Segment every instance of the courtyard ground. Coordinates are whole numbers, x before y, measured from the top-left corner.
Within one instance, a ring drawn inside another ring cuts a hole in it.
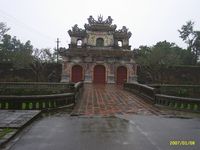
[[[74,115],[81,115],[92,116],[96,115],[105,116],[111,116],[117,114],[128,114],[126,113],[135,114],[146,114],[144,115],[151,114],[157,115],[161,114],[161,111],[155,107],[149,102],[144,100],[137,96],[131,93],[124,90],[122,86],[117,86],[114,84],[109,84],[105,85],[99,84],[85,84],[84,87],[84,91],[82,99],[79,101],[72,113]]]
[[[7,142],[13,136],[20,130],[23,128],[29,123],[37,116],[39,115],[41,111],[37,110],[0,110],[0,146],[1,146]]]
[[[156,107],[148,101],[140,98],[133,94],[124,90],[120,87],[113,85],[98,85],[86,84],[84,88],[84,92],[81,100],[77,104],[71,114],[66,111],[61,111],[50,114],[46,114],[24,130],[3,149],[8,150],[84,150],[160,150],[179,149],[182,150],[200,150],[200,119],[199,114],[163,109]],[[175,141],[192,142],[188,145],[170,145]]]

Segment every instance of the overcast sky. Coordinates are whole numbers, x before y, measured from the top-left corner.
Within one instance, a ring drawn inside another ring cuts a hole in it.
[[[132,37],[130,39],[130,44],[132,49],[144,45],[153,46],[156,42],[166,40],[170,42],[174,42],[181,47],[187,47],[179,37],[178,29],[189,20],[195,21],[195,29],[200,31],[200,0],[122,0],[124,1],[118,0],[0,0],[0,22],[4,22],[12,29],[8,32],[13,36],[15,35],[23,42],[30,40],[35,48],[54,48],[56,45],[56,38],[60,38],[61,43],[60,46],[67,47],[70,41],[67,31],[75,24],[77,24],[83,28],[85,23],[87,23],[87,19],[91,14],[96,19],[99,14],[103,15],[105,20],[109,15],[114,19],[113,23],[117,25],[118,29],[125,25],[127,26],[132,33]]]

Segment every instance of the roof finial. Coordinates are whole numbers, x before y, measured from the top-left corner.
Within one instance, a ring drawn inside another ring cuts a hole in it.
[[[103,16],[100,14],[98,17],[98,22],[101,23],[103,22]]]

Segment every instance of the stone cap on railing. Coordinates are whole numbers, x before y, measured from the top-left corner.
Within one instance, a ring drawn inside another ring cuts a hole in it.
[[[80,98],[82,92],[83,82],[80,82],[75,84],[73,83],[33,83],[35,84],[29,83],[17,83],[18,87],[14,86],[17,84],[13,83],[7,83],[8,86],[5,88],[11,88],[15,89],[23,88],[27,88],[26,85],[28,85],[33,88],[35,86],[36,86],[41,89],[40,85],[45,85],[47,89],[49,85],[51,85],[56,86],[53,88],[60,88],[63,93],[59,94],[52,94],[46,95],[48,94],[40,95],[0,95],[0,109],[43,109],[56,108],[71,105],[69,106],[74,105],[76,101]],[[68,85],[66,87],[62,87],[62,88],[58,87],[61,85],[62,86],[64,85]],[[1,83],[0,88],[2,88],[3,86]],[[4,87],[6,86],[6,83],[4,83]],[[63,88],[67,89],[63,91]],[[55,89],[50,89],[53,90]]]
[[[43,95],[29,95],[23,96],[7,95],[0,95],[0,100],[29,100],[44,99],[50,99],[63,97],[70,96],[74,95],[74,93],[61,93],[63,94],[59,94]]]
[[[150,90],[152,90],[156,89],[147,85],[138,83],[133,83],[136,84],[142,87],[146,88]]]
[[[136,83],[124,83],[124,88],[128,88],[130,90],[132,89],[133,90],[137,93],[142,96],[144,96],[152,101],[154,101],[154,98],[157,91],[157,89],[149,86],[147,85],[141,84],[134,82]]]
[[[200,85],[187,85],[183,84],[183,85],[169,84],[148,84],[148,86],[154,87],[158,87],[157,88],[164,86],[162,87],[200,87]]]
[[[169,99],[172,99],[177,101],[181,101],[194,102],[199,102],[200,104],[200,99],[196,98],[184,97],[180,97],[168,95],[160,94],[156,94],[156,97],[161,97]]]
[[[28,85],[26,86],[31,85],[50,85],[48,86],[52,85],[56,85],[54,86],[59,85],[74,85],[74,83],[63,83],[49,82],[0,82],[0,87],[3,86],[10,86],[8,85],[12,86],[11,85],[19,86]]]
[[[172,96],[170,95],[161,94],[157,93],[159,92],[158,88],[149,87],[149,86],[141,84],[135,83],[125,83],[124,86],[124,88],[134,92],[136,94],[143,97],[144,96],[150,99],[154,102],[154,104],[158,105],[162,105],[179,109],[182,109],[196,111],[200,111],[200,100],[199,98],[183,97]],[[188,87],[187,85],[184,87]],[[199,87],[198,85],[195,87]],[[191,87],[193,87],[192,85]]]
[[[66,89],[65,88],[69,90],[72,90],[74,86],[74,83],[59,83],[43,82],[0,82],[0,88],[6,89],[10,88],[8,89],[17,88],[32,88],[43,89],[48,88],[53,89],[62,88]]]

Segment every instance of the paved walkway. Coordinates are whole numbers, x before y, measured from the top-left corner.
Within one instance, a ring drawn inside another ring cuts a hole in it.
[[[60,112],[53,114],[46,114],[43,118],[39,119],[26,129],[4,148],[7,150],[65,150],[63,149],[72,150],[140,150],[178,150],[176,149],[185,150],[199,150],[200,146],[199,142],[200,140],[200,135],[199,130],[200,122],[199,117],[193,117],[191,116],[187,118],[188,113],[182,113],[183,117],[175,116],[179,113],[172,111],[175,115],[169,116],[162,116],[163,112],[167,114],[168,111],[164,111],[156,107],[147,101],[147,102],[131,93],[123,90],[122,87],[118,87],[114,85],[98,85],[86,84],[84,90],[83,96],[73,111],[73,114],[82,115],[84,116],[71,117],[67,112]],[[189,141],[193,142],[193,145],[170,145],[170,142],[177,141]]]
[[[92,115],[96,115],[109,116],[117,114],[125,114],[129,113],[134,114],[152,114],[157,115],[161,114],[160,110],[151,104],[137,96],[132,93],[125,91],[121,86],[117,86],[113,84],[100,85],[90,84],[85,84],[84,87],[84,92],[82,98],[78,103],[75,108],[72,114],[75,115],[85,115],[89,116]]]
[[[200,121],[198,118],[190,119],[168,118],[161,116],[151,116],[141,115],[123,115],[120,117],[128,116],[123,119],[118,118],[114,117],[87,117],[83,116],[79,117],[72,117],[65,115],[52,115],[38,120],[34,123],[26,130],[19,136],[14,139],[14,143],[8,146],[5,150],[200,150],[200,143],[199,145],[200,138],[200,133],[199,131]],[[170,141],[192,141],[194,145],[170,145]]]
[[[0,128],[21,128],[23,126],[29,121],[39,114],[42,111],[36,110],[0,110]]]
[[[32,121],[35,117],[39,115],[41,111],[37,110],[0,110],[0,150],[4,144],[12,137],[21,129],[26,125]],[[3,133],[6,133],[2,131],[9,129],[7,128],[11,128],[11,130],[4,135]]]

